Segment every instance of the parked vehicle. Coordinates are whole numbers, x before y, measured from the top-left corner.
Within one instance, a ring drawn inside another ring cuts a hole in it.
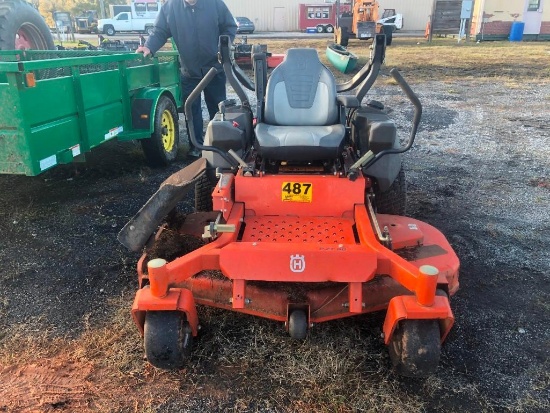
[[[77,33],[93,33],[97,32],[97,11],[93,10],[86,11],[80,16],[75,17],[75,24]]]
[[[299,4],[299,28],[303,31],[311,31],[313,30],[318,33],[333,33],[337,25],[336,18],[338,10],[342,13],[351,11],[350,4],[331,4],[318,2],[317,4]]]
[[[255,26],[253,22],[249,19],[246,17],[235,17],[235,21],[237,25],[237,33],[248,33],[252,34],[255,30]]]
[[[3,100],[3,109],[0,113],[0,174],[14,174],[37,175],[59,164],[64,164],[83,159],[85,153],[110,140],[140,140],[147,160],[153,166],[163,166],[174,160],[178,150],[178,117],[177,108],[182,106],[180,83],[180,69],[177,51],[158,52],[152,60],[134,52],[88,50],[84,52],[75,50],[44,51],[26,50],[0,51],[0,94]]]
[[[130,51],[144,42],[143,37],[135,41],[101,41],[97,47],[81,39],[76,50],[64,50],[63,46],[55,48],[50,30],[37,10],[24,0],[0,0],[0,93],[3,109],[0,113],[0,174],[14,174],[37,175],[57,165],[82,160],[88,151],[112,139],[125,140],[140,140],[148,163],[154,166],[165,165],[174,160],[178,152],[179,132],[177,108],[182,107],[179,60],[177,51],[158,52],[152,60]]]
[[[98,29],[99,33],[103,33],[113,37],[118,32],[145,32],[152,35],[155,20],[161,6],[161,1],[151,2],[141,0],[130,3],[130,11],[119,12],[115,17],[107,19],[100,19],[98,22]]]
[[[382,16],[379,15],[379,2],[375,0],[354,0],[352,11],[347,13],[339,12],[336,30],[334,36],[334,42],[343,46],[347,46],[350,38],[354,37],[360,40],[366,40],[373,39],[376,34],[385,34],[386,38],[386,45],[391,45],[394,31],[401,28],[403,20],[402,15],[395,13],[395,9],[390,9],[384,12]],[[337,7],[341,6],[339,0],[336,3]]]

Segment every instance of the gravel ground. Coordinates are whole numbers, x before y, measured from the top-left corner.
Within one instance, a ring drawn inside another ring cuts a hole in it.
[[[212,310],[200,310],[208,325],[198,344],[189,371],[158,378],[170,384],[150,400],[150,411],[314,411],[516,411],[541,412],[550,410],[550,286],[550,212],[550,140],[550,85],[511,85],[474,80],[432,81],[413,86],[424,105],[424,118],[414,147],[405,157],[410,200],[408,214],[440,229],[449,239],[461,259],[461,288],[451,302],[457,320],[444,346],[441,365],[435,377],[423,381],[401,379],[389,372],[386,351],[376,337],[382,318],[377,315],[327,323],[313,330],[305,344],[291,345],[276,323]],[[166,177],[189,162],[182,153],[181,160],[165,170],[148,169],[138,145],[110,142],[94,151],[86,164],[60,167],[37,177],[0,176],[0,356],[0,370],[49,360],[39,353],[29,360],[25,347],[14,347],[14,343],[32,343],[36,336],[76,343],[91,326],[108,324],[116,311],[129,308],[135,289],[135,264],[138,257],[117,244],[116,234]],[[396,85],[375,88],[369,96],[391,107],[402,136],[406,136],[412,111]],[[132,386],[152,386],[150,376],[126,377],[120,387],[127,398],[112,411],[141,411],[133,401],[141,399]],[[0,400],[22,396],[22,389],[7,390],[7,375],[0,377]],[[127,344],[133,363],[142,366],[137,333]],[[95,387],[106,389],[105,383],[89,377]],[[70,400],[56,407],[71,412]],[[192,200],[188,199],[180,209],[191,211]],[[0,401],[0,410],[11,410],[9,403]],[[95,392],[90,405],[105,396]],[[314,383],[327,389],[312,393]],[[240,351],[249,356],[246,361],[238,356]],[[333,385],[346,377],[341,388]],[[301,359],[292,358],[297,350]]]

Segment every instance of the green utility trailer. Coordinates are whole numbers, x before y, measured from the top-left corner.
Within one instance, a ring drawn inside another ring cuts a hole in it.
[[[180,83],[180,69],[178,55],[175,51],[160,52],[153,58],[144,58],[143,54],[99,51],[83,51],[18,50],[0,52],[0,173],[13,174],[37,175],[59,164],[64,164],[83,159],[85,153],[107,141],[115,138],[119,140],[141,140],[147,161],[154,166],[164,165],[175,159],[178,148],[179,133],[177,109],[182,106]]]

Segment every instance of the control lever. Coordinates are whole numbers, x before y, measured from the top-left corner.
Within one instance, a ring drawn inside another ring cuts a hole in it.
[[[236,102],[235,99],[226,99],[218,104],[218,108],[219,112],[221,115],[221,120],[224,121],[225,121],[225,117],[226,109],[227,107],[236,106]]]
[[[221,115],[221,121],[225,121],[226,102],[227,101],[221,101],[220,103],[219,101],[218,108],[219,112]]]

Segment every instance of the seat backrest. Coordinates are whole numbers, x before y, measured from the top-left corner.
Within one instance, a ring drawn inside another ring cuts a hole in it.
[[[314,126],[331,125],[339,123],[339,112],[336,100],[336,83],[332,72],[321,63],[316,50],[309,48],[293,48],[288,50],[283,62],[274,69],[268,81],[265,101],[264,120],[266,124],[289,126]]]

